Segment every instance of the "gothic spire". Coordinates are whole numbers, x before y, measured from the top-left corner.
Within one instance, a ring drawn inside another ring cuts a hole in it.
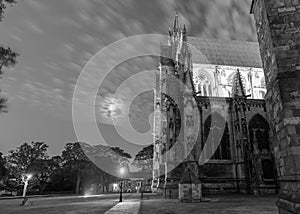
[[[174,23],[174,27],[173,28],[174,32],[178,32],[179,28],[178,14],[178,11],[176,11],[176,13]]]
[[[183,37],[183,41],[187,41],[187,33],[186,26],[185,24],[182,31]]]
[[[242,79],[242,78],[239,68],[234,76],[233,81],[232,93],[233,97],[244,97],[246,96],[245,92],[244,83]]]
[[[171,27],[169,27],[169,35],[170,37],[174,34],[173,33],[171,29]]]

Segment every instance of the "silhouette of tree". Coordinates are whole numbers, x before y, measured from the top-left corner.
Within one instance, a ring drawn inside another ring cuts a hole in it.
[[[135,159],[133,163],[135,166],[139,168],[143,171],[152,171],[153,165],[153,145],[151,145],[146,147],[145,147],[139,152],[138,153],[135,157]]]
[[[78,142],[74,143],[68,143],[66,144],[63,152],[62,151],[63,166],[64,174],[69,178],[71,174],[71,178],[72,182],[74,177],[74,174],[76,179],[75,184],[75,190],[76,194],[80,194],[81,181],[84,176],[88,174],[95,174],[95,171],[97,171],[97,167],[91,162],[84,152],[81,146],[81,143]]]
[[[50,159],[45,159],[37,160],[32,163],[29,168],[31,173],[33,174],[40,192],[40,194],[43,194],[46,187],[51,183],[53,175],[57,173],[57,172],[60,168],[60,161],[57,157],[53,157]]]
[[[39,160],[47,160],[48,158],[47,151],[49,146],[44,142],[32,142],[31,144],[25,143],[15,149],[10,151],[8,157],[8,162],[15,168],[16,172],[21,173],[28,173],[28,172],[30,165]]]
[[[5,48],[0,46],[0,75],[4,74],[3,73],[3,69],[5,68],[9,68],[15,65],[17,62],[16,58],[17,58],[19,54],[16,53],[10,48],[9,47]],[[12,5],[17,2],[15,1],[17,0],[0,0],[0,22],[2,21],[4,13],[5,10],[8,5]],[[7,112],[7,107],[6,102],[7,104],[7,99],[3,97],[0,97],[0,112]],[[0,92],[1,94],[1,90]]]
[[[0,152],[0,179],[2,179],[7,175],[8,171],[6,167],[6,161],[4,157],[3,158],[3,153]]]
[[[4,12],[8,5],[12,5],[11,6],[18,1],[14,0],[0,0],[0,20],[1,22],[4,16]]]
[[[33,175],[32,182],[39,188],[40,192],[44,192],[43,191],[51,173],[53,173],[53,164],[49,158],[47,151],[49,147],[45,142],[32,142],[31,144],[25,143],[15,149],[10,151],[7,160],[10,165],[11,169],[11,176],[20,181],[21,175],[29,173]]]

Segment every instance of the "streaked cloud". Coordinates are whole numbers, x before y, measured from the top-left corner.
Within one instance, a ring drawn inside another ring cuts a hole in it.
[[[8,11],[5,18],[0,27],[1,33],[1,43],[10,45],[20,51],[19,63],[3,80],[0,86],[12,104],[16,101],[33,106],[46,112],[71,112],[73,93],[77,79],[86,63],[99,51],[108,45],[121,39],[140,34],[162,34],[167,35],[169,26],[172,26],[175,12],[179,11],[181,25],[186,24],[189,35],[223,39],[235,39],[251,41],[256,41],[256,35],[253,18],[249,13],[251,0],[128,0],[110,0],[106,1],[82,0],[27,0],[19,3]],[[96,114],[100,122],[111,123],[111,117],[124,118],[124,106],[128,104],[127,97],[133,95],[136,89],[149,86],[149,79],[137,81],[117,96],[115,92],[121,84],[133,75],[141,71],[157,69],[158,64],[157,59],[142,57],[123,62],[111,71],[99,89],[96,104]],[[128,115],[133,126],[138,132],[146,132],[150,127],[153,108],[153,96],[149,93],[138,95],[130,104],[130,115]],[[84,104],[90,97],[91,88],[80,88],[80,95],[75,102]],[[95,62],[92,66],[100,74],[105,72],[103,64]],[[108,57],[107,63],[115,61],[115,53]],[[94,75],[86,76],[86,81],[96,81]],[[136,48],[130,44],[122,48],[129,51]],[[71,119],[71,113],[62,115],[62,118]],[[141,43],[140,47],[151,48],[151,44],[146,44]],[[16,112],[8,112],[13,115]],[[47,125],[43,128],[47,130]]]
[[[43,6],[42,1],[38,0],[27,0],[27,4],[33,8],[33,9],[41,11],[43,8],[44,10],[44,4]]]
[[[31,21],[27,20],[26,22],[25,20],[25,23],[29,29],[35,32],[41,34],[45,32],[33,21]]]

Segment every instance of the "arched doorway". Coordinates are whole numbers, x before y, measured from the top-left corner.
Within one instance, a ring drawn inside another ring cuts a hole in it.
[[[254,193],[261,194],[268,192],[269,193],[276,193],[276,174],[274,160],[270,143],[269,134],[269,127],[268,123],[264,117],[259,114],[255,114],[249,122],[249,131],[251,147],[251,161],[250,165],[252,166],[250,170],[252,187]]]

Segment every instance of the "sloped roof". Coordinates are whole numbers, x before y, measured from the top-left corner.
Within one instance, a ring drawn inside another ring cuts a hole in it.
[[[208,64],[223,65],[232,66],[249,67],[262,68],[262,63],[260,54],[259,49],[259,44],[256,42],[249,42],[233,40],[221,40],[211,39],[199,37],[188,37],[188,43],[192,52],[193,63]]]

